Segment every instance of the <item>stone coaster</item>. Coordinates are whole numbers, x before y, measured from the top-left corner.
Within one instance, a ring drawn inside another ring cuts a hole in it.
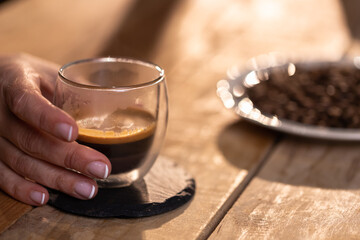
[[[69,213],[86,216],[103,218],[110,217],[118,217],[129,218],[146,217],[164,213],[175,209],[185,204],[192,198],[195,193],[195,180],[181,167],[166,158],[159,157],[148,174],[141,180],[128,187],[120,188],[99,188],[96,197],[90,200],[80,200],[67,195],[55,190],[49,189],[50,198],[48,203],[58,209]]]

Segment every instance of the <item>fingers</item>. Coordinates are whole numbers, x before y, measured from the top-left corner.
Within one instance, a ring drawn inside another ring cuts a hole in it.
[[[111,163],[106,157],[106,156],[92,149],[80,145],[75,142],[69,143],[61,141],[45,133],[40,132],[35,129],[28,126],[24,123],[14,117],[9,116],[7,119],[3,119],[4,124],[8,127],[5,133],[0,130],[1,134],[18,148],[32,157],[43,160],[61,167],[73,169],[78,171],[86,175],[97,178],[107,178],[111,170]]]
[[[111,170],[111,165],[108,159],[102,154],[96,151],[73,142],[77,138],[78,130],[77,125],[73,118],[63,111],[50,103],[54,89],[54,81],[56,77],[56,66],[28,56],[22,56],[13,58],[0,58],[0,122],[1,126],[0,131],[0,188],[15,198],[26,203],[39,206],[45,204],[49,198],[47,190],[42,185],[55,189],[81,199],[89,199],[95,196],[97,192],[97,186],[95,181],[88,177],[97,178],[106,178]]]
[[[5,96],[5,100],[9,109],[18,117],[32,126],[38,129],[44,130],[52,135],[57,137],[66,141],[74,141],[77,137],[78,129],[74,120],[66,113],[52,105],[49,101],[42,97],[38,90],[29,88],[25,89],[20,84],[12,83],[4,92]]]
[[[0,188],[4,190],[8,194],[14,198],[25,203],[36,206],[40,206],[44,204],[48,201],[49,196],[47,190],[43,187],[30,181],[26,180],[15,173],[8,167],[4,163],[0,161]]]
[[[67,194],[84,200],[93,198],[97,193],[97,186],[94,180],[80,174],[55,166],[43,161],[29,156],[20,151],[5,139],[0,138],[0,158],[3,162],[0,162],[0,172],[2,173],[0,177],[0,187],[4,189],[8,194],[21,201],[34,205],[41,205],[46,203],[48,199],[48,195],[47,190],[35,183],[37,183],[61,191]],[[27,181],[23,178],[32,179],[34,182]]]
[[[0,81],[0,86],[7,108],[19,118],[36,128],[43,130],[52,135],[66,141],[74,141],[77,137],[78,130],[75,122],[68,114],[51,104],[47,99],[43,97],[40,88],[41,76],[37,74],[33,68],[24,63],[17,68],[12,70],[13,74],[7,73],[9,74],[5,76],[7,81]]]

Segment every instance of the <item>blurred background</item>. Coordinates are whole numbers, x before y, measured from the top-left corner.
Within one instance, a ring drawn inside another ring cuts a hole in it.
[[[272,51],[277,51],[292,55],[313,58],[326,58],[337,59],[354,48],[352,38],[357,39],[360,35],[357,10],[358,1],[354,0],[295,0],[291,1],[281,0],[225,0],[221,1],[209,0],[157,0],[151,1],[129,0],[116,1],[108,0],[97,0],[91,1],[81,0],[73,1],[67,0],[57,1],[35,0],[2,0],[0,4],[0,52],[27,52],[62,64],[74,59],[104,55],[137,57],[145,60],[158,61],[165,58],[168,64],[174,57],[178,60],[185,58],[189,61],[205,61],[211,67],[223,71],[225,67],[256,55]]]

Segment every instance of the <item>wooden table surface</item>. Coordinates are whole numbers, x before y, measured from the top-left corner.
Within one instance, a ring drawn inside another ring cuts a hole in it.
[[[16,201],[0,191],[0,239],[243,239],[360,239],[360,143],[309,139],[281,134],[252,125],[242,120],[229,110],[225,109],[216,94],[216,82],[226,77],[226,71],[233,66],[240,66],[253,56],[275,51],[300,59],[318,59],[335,60],[347,55],[353,56],[359,52],[358,38],[360,34],[356,9],[357,1],[317,0],[239,0],[160,0],[148,1],[76,0],[49,1],[43,0],[8,0],[0,5],[0,53],[23,51],[62,64],[75,59],[99,56],[126,56],[139,58],[157,63],[166,70],[170,101],[170,119],[165,143],[161,154],[179,164],[196,178],[197,187],[194,199],[178,209],[158,216],[135,219],[100,219],[81,217],[61,212],[48,205],[35,208]]]

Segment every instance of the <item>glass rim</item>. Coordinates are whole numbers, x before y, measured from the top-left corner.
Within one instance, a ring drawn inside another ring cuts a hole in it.
[[[146,87],[151,86],[163,81],[165,76],[164,70],[159,66],[153,63],[137,59],[132,58],[116,57],[100,57],[98,58],[90,58],[82,59],[70,62],[61,66],[58,71],[58,75],[62,81],[68,84],[76,87],[81,88],[96,90],[126,90]],[[72,80],[64,76],[64,72],[66,68],[79,64],[86,63],[104,63],[108,62],[113,63],[131,63],[136,64],[150,68],[151,68],[159,72],[159,76],[155,78],[140,84],[136,84],[124,86],[108,86],[110,87],[92,85],[79,83]]]

